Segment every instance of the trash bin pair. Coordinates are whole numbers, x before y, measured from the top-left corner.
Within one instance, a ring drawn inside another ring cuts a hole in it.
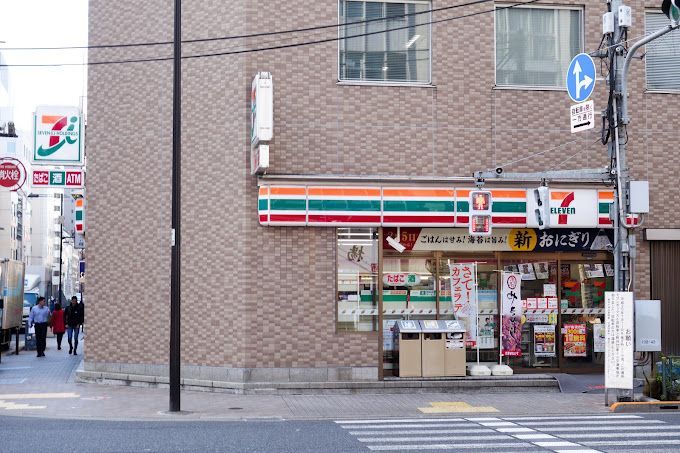
[[[455,320],[398,320],[395,327],[395,344],[399,354],[398,367],[400,377],[430,377],[465,376],[466,372],[465,337],[465,327],[462,322]]]

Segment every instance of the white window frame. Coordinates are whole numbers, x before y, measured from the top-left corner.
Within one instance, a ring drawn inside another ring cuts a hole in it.
[[[580,11],[580,47],[579,52],[583,52],[585,44],[585,14],[584,7],[575,5],[553,5],[545,4],[518,6],[512,6],[516,3],[498,3],[494,5],[494,28],[493,32],[494,46],[494,89],[524,90],[543,91],[566,91],[566,86],[562,87],[558,87],[529,85],[499,85],[497,79],[497,10],[506,8],[510,6],[514,8],[521,9],[567,10]]]
[[[425,82],[406,81],[408,82],[392,81],[363,80],[341,79],[341,70],[340,66],[341,50],[341,46],[344,39],[341,34],[342,22],[341,24],[340,3],[343,0],[338,0],[337,6],[337,12],[338,16],[337,20],[339,25],[337,30],[338,36],[337,59],[337,85],[359,85],[382,86],[403,86],[426,87],[433,87],[432,82],[432,21],[432,13],[422,13],[423,16],[427,15],[427,21],[429,40],[428,62],[429,80]],[[428,5],[430,11],[433,7],[433,0],[355,0],[367,3],[371,2],[375,3],[422,4]],[[353,0],[344,0],[348,2]]]
[[[656,88],[649,88],[648,81],[648,65],[646,57],[645,60],[645,93],[661,93],[676,94],[680,93],[680,85],[677,89],[668,88],[664,89]],[[657,14],[660,16],[666,17],[664,14],[653,9],[644,9],[644,17],[645,35],[658,30],[647,30],[647,14]],[[677,33],[677,31],[672,31],[667,36],[673,33]],[[648,52],[646,48],[644,52]],[[648,42],[647,46],[650,44]]]

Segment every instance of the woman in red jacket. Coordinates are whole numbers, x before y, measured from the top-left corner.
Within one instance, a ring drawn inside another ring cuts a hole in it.
[[[61,307],[61,303],[56,303],[53,311],[51,317],[51,328],[52,332],[56,335],[57,339],[58,350],[61,350],[61,342],[65,331],[64,312]]]

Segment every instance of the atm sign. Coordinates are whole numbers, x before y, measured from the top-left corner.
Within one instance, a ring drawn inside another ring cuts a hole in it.
[[[31,181],[33,187],[41,187],[45,188],[50,187],[73,188],[84,188],[84,172],[81,170],[33,170]]]

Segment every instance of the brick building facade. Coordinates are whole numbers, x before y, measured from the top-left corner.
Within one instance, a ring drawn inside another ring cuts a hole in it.
[[[562,84],[530,86],[497,83],[498,39],[494,9],[511,5],[491,2],[446,9],[458,2],[408,2],[439,10],[418,17],[429,35],[425,82],[404,83],[402,75],[398,80],[340,80],[339,40],[259,52],[233,53],[241,50],[337,38],[337,27],[295,33],[183,44],[184,57],[218,53],[226,54],[182,60],[182,377],[223,381],[376,379],[382,375],[382,334],[379,328],[349,333],[338,328],[338,230],[333,226],[263,226],[258,216],[258,186],[309,184],[321,186],[472,187],[472,172],[504,165],[516,172],[605,167],[610,162],[598,128],[572,135],[568,127],[570,102]],[[162,61],[90,66],[88,95],[88,282],[85,297],[88,307],[88,344],[84,369],[138,375],[166,375],[169,341],[172,109],[172,45],[90,49],[90,62],[129,59],[171,58]],[[634,60],[631,70],[628,146],[632,178],[650,180],[651,210],[644,228],[680,228],[663,189],[680,167],[670,150],[676,140],[672,121],[678,116],[677,95],[647,89],[644,61]],[[337,24],[344,7],[369,8],[361,2],[330,0],[311,2],[197,2],[183,1],[183,40],[251,34]],[[173,3],[158,1],[114,3],[94,0],[90,1],[90,44],[172,41]],[[250,174],[250,86],[257,71],[270,71],[274,80],[274,130],[268,174],[259,178]],[[601,38],[602,2],[536,2],[531,8],[574,11],[578,51],[595,51]],[[650,298],[650,247],[640,234],[635,289],[639,298]],[[632,1],[634,21],[628,36],[635,37],[645,33],[645,12],[659,9],[654,1]],[[593,97],[597,113],[606,106],[607,89],[599,74]],[[547,34],[561,19],[547,19]],[[605,190],[605,185],[589,184],[586,188]],[[376,235],[386,233],[374,224]],[[525,190],[533,185],[514,185]]]

